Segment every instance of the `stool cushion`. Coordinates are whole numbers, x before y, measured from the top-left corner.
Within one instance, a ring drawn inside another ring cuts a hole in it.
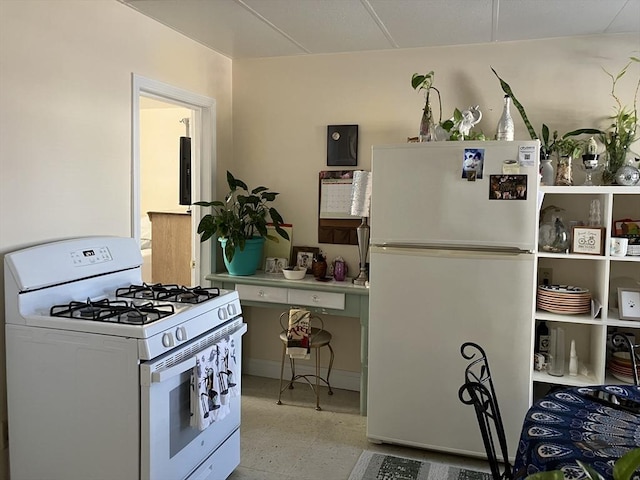
[[[309,336],[311,348],[317,348],[328,345],[332,339],[332,335],[328,331],[317,328],[311,328],[311,332]],[[287,330],[280,333],[280,338],[282,342],[287,343]]]

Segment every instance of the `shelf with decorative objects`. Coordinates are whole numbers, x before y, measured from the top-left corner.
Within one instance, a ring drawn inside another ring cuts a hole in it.
[[[640,186],[542,186],[540,191],[544,195],[539,214],[538,251],[536,255],[537,280],[533,293],[536,307],[533,315],[534,351],[539,355],[532,360],[533,392],[543,394],[550,385],[593,385],[607,383],[632,383],[632,379],[610,369],[610,361],[613,348],[608,339],[613,332],[633,334],[636,341],[640,341],[640,315],[636,318],[637,310],[620,314],[618,305],[619,291],[640,295],[640,252],[618,247],[618,239],[625,239],[629,242],[640,241],[640,235],[634,236],[640,224]],[[578,360],[577,375],[569,375],[569,355],[573,339]],[[551,375],[548,369],[555,366],[554,374],[560,371],[561,375]],[[626,231],[622,231],[622,223],[626,223]],[[561,346],[558,339],[563,339]]]

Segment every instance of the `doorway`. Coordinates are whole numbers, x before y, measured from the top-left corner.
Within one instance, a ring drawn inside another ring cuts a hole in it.
[[[215,181],[216,163],[214,137],[215,127],[215,100],[185,91],[157,81],[134,75],[132,94],[132,232],[142,249],[145,280],[156,281],[156,277],[162,278],[163,283],[178,283],[173,279],[172,267],[162,250],[161,237],[173,241],[170,251],[180,250],[179,263],[184,271],[184,263],[190,263],[186,278],[181,284],[206,285],[208,281],[203,277],[215,269],[209,246],[198,241],[197,228],[200,216],[200,207],[180,204],[178,199],[179,171],[179,143],[181,135],[191,137],[191,184],[192,202],[202,198],[215,197]],[[156,221],[156,229],[163,225],[162,235],[158,237],[154,255],[153,224],[154,214]],[[164,229],[178,224],[180,238],[174,238],[172,232],[166,238]],[[152,266],[154,257],[162,262],[154,275]],[[187,118],[189,125],[189,134],[186,129]]]

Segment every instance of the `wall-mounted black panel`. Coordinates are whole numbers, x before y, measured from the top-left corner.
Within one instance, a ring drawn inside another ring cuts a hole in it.
[[[358,125],[329,125],[327,128],[327,166],[357,166],[358,137]]]
[[[180,162],[179,185],[179,205],[191,205],[191,137],[180,137]]]

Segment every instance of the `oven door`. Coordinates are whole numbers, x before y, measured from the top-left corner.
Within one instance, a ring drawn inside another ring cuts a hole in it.
[[[240,452],[239,435],[241,401],[239,395],[229,398],[229,412],[223,419],[215,422],[202,431],[191,426],[191,403],[192,373],[196,363],[196,356],[210,352],[212,346],[225,337],[234,342],[237,362],[237,392],[241,387],[241,337],[248,329],[240,316],[220,328],[202,336],[192,342],[161,357],[142,364],[141,369],[141,480],[224,479],[239,465]]]

